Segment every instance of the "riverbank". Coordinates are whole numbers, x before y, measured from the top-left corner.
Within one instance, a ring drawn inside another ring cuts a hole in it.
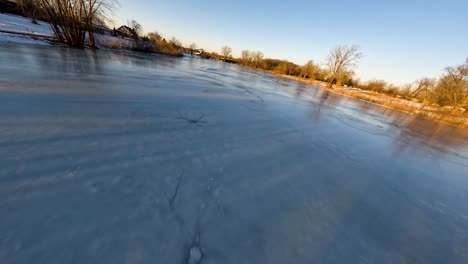
[[[11,14],[6,14],[0,13],[0,43],[13,44],[17,43],[39,45],[49,45],[64,44],[58,42],[48,22],[38,20],[36,24],[32,23],[30,19],[22,16]],[[95,32],[94,35],[96,48],[104,49],[123,50],[128,50],[138,52],[161,54],[177,57],[183,56],[183,54],[169,42],[161,40],[156,43],[151,43],[138,39],[121,36],[116,36],[112,34],[111,30],[102,27],[100,30]]]
[[[464,109],[452,107],[438,107],[387,95],[375,92],[363,90],[362,89],[339,86],[328,87],[328,83],[315,80],[312,80],[269,72],[277,76],[314,85],[331,92],[371,103],[384,107],[396,110],[446,124],[452,125],[463,128],[468,128],[468,112]]]
[[[465,109],[449,107],[438,107],[379,93],[354,88],[340,87],[329,88],[327,83],[291,76],[279,74],[269,71],[267,71],[277,76],[318,86],[331,92],[336,93],[404,112],[447,124],[453,125],[464,128],[468,128],[468,114]],[[53,34],[48,23],[40,21],[38,24],[31,24],[28,18],[7,14],[1,14],[0,25],[0,31],[5,31],[0,36],[0,42],[11,43],[22,43],[29,44],[50,45]],[[96,39],[98,47],[107,49],[140,51],[148,48],[139,42],[129,39],[100,34],[96,34]],[[182,54],[176,50],[167,42],[161,42],[156,53],[174,56],[182,56]],[[263,71],[262,69],[256,69]]]

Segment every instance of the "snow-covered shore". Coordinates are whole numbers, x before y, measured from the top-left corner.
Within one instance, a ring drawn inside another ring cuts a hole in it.
[[[48,36],[52,37],[53,33],[48,23],[40,20],[37,24],[32,23],[30,19],[16,15],[0,13],[0,43],[9,44],[18,43],[25,44],[46,45],[50,45],[50,43],[41,38],[35,37],[32,35],[44,36]],[[13,34],[9,32],[15,32],[19,34]],[[30,36],[24,35],[25,34],[30,34]]]
[[[37,24],[32,23],[30,19],[25,17],[9,14],[0,13],[0,44],[12,44],[16,43],[42,45],[51,45],[47,38],[53,38],[53,32],[49,24],[43,21],[37,21]],[[131,41],[124,38],[120,38],[108,35],[95,34],[95,38],[98,45],[102,48],[127,48],[131,46]]]
[[[43,21],[37,21],[37,24],[32,23],[30,19],[23,17],[10,14],[6,14],[0,13],[0,29],[4,30],[20,32],[24,33],[28,33],[46,35],[52,36],[53,34],[49,24]]]

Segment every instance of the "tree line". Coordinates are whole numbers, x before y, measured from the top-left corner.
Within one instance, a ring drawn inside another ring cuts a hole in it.
[[[327,82],[329,87],[340,86],[356,87],[366,90],[443,106],[447,105],[468,108],[468,57],[464,63],[446,68],[441,78],[424,78],[413,83],[399,87],[381,80],[373,80],[366,82],[361,82],[356,76],[354,70],[363,54],[357,46],[340,45],[331,49],[324,64],[320,65],[311,60],[302,66],[289,61],[269,58],[265,58],[262,52],[258,51],[242,50],[239,58],[232,58],[232,49],[228,46],[222,47],[220,55],[214,52],[201,54],[205,58],[213,58],[279,74],[320,81]],[[82,47],[87,43],[90,47],[95,47],[94,30],[94,24],[104,24],[108,15],[117,4],[118,0],[15,0],[25,15],[32,18],[32,22],[36,24],[36,18],[41,18],[49,22],[56,37],[59,41],[74,47]],[[141,25],[133,19],[128,25],[135,33],[131,49],[137,51],[154,52],[176,56],[182,56],[182,52],[193,54],[198,46],[194,43],[185,48],[174,36],[168,41],[158,32],[153,32],[143,36]]]
[[[272,72],[277,74],[291,76],[306,79],[327,82],[330,89],[334,86],[342,86],[353,87],[374,92],[387,94],[389,95],[430,104],[436,104],[440,106],[455,106],[468,108],[468,58],[461,64],[445,68],[444,72],[440,78],[423,78],[407,85],[399,86],[392,84],[382,80],[372,80],[365,82],[360,81],[356,76],[354,70],[363,55],[358,46],[339,45],[331,49],[324,64],[320,65],[311,60],[303,65],[298,65],[290,61],[277,59],[265,58],[262,52],[245,50],[241,51],[240,58],[234,59],[235,62],[244,66]],[[221,53],[225,59],[226,50],[230,50],[227,54],[230,56],[232,50],[226,46],[222,48]],[[220,57],[215,52],[211,55]]]
[[[106,16],[115,6],[118,2],[115,0],[16,0],[18,6],[22,9],[24,14],[31,18],[33,23],[36,23],[36,19],[39,18],[46,20],[50,25],[58,41],[65,43],[70,46],[77,47],[81,47],[85,45],[86,39],[90,47],[95,47],[94,30],[94,24],[101,23],[106,20]]]

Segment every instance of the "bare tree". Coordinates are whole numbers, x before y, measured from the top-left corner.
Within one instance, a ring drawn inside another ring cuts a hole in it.
[[[58,1],[50,0],[38,0],[38,3],[43,11],[48,20],[55,35],[61,43],[63,42],[71,46],[76,46],[80,47],[84,45],[86,28],[86,24],[82,22],[86,18],[86,13],[84,10],[84,1],[78,1],[80,2],[69,0]]]
[[[433,95],[433,89],[434,89],[436,85],[436,80],[434,79],[428,78],[424,78],[415,82],[415,89],[411,94],[412,97],[415,97],[423,100],[427,100],[431,98]]]
[[[40,9],[42,13],[48,20],[54,33],[58,40],[72,46],[81,47],[84,45],[86,37],[86,32],[88,32],[90,46],[94,46],[93,21],[99,17],[101,21],[106,12],[111,10],[117,2],[116,0],[34,0],[35,7]]]
[[[253,65],[254,67],[258,68],[262,68],[263,60],[264,56],[262,52],[258,51],[252,53]]]
[[[354,76],[355,76],[355,72],[352,70],[342,70],[335,78],[335,83],[339,85],[352,85],[352,81]]]
[[[446,68],[446,72],[437,85],[434,90],[436,99],[437,102],[442,105],[457,105],[463,107],[468,107],[468,58],[464,64],[459,65]]]
[[[170,42],[176,49],[180,49],[182,45],[182,44],[176,37],[172,37],[170,41]]]
[[[300,76],[301,77],[303,78],[316,79],[316,75],[318,68],[318,66],[312,61],[314,60],[309,60],[306,64],[301,67]]]
[[[403,98],[407,99],[411,99],[412,97],[413,89],[413,85],[411,84],[405,84],[402,88],[400,92],[400,94]]]
[[[39,12],[37,4],[33,1],[35,0],[18,0],[16,1],[22,12],[23,14],[28,17],[31,18],[32,22],[32,23],[37,24],[36,18],[37,16],[38,11]]]
[[[94,30],[94,26],[96,22],[103,24],[105,17],[105,13],[113,9],[114,5],[118,1],[114,0],[74,0],[80,2],[81,2],[81,7],[84,8],[85,16],[83,22],[86,26],[86,31],[88,32],[89,44],[91,47],[95,47]],[[69,1],[71,0],[64,0]]]
[[[363,54],[357,46],[353,46],[339,45],[330,51],[330,53],[327,59],[327,65],[329,72],[330,76],[329,81],[329,87],[331,88],[333,84],[337,81],[337,78],[343,74],[343,72],[349,71],[356,66],[358,61],[362,58]]]
[[[253,67],[258,68],[263,68],[265,67],[264,56],[262,52],[258,51],[254,52],[247,50],[242,50],[241,53],[241,64],[245,66]]]
[[[138,38],[142,33],[143,29],[142,25],[138,22],[136,20],[132,19],[129,23],[128,25],[134,32],[136,36],[132,36],[135,38]]]
[[[383,80],[369,80],[366,85],[362,86],[362,88],[368,90],[378,92],[384,92],[386,87],[387,87],[388,83]]]
[[[227,46],[223,46],[221,49],[221,53],[223,56],[225,62],[229,57],[231,57],[232,53],[232,51],[231,47]]]
[[[162,36],[159,32],[156,31],[154,32],[149,33],[147,37],[148,37],[149,41],[153,42],[154,43],[158,42],[156,41],[161,41],[163,37]]]
[[[193,43],[189,45],[189,50],[191,55],[193,55],[196,49],[197,49],[197,45],[194,43]]]
[[[242,50],[241,53],[241,62],[243,65],[250,66],[252,62],[252,57],[251,54],[253,53],[248,50]]]

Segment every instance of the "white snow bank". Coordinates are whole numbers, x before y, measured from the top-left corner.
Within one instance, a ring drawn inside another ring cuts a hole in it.
[[[7,14],[0,13],[0,29],[5,30],[18,32],[25,33],[37,34],[53,36],[53,33],[48,22],[38,21],[37,20],[38,24],[31,23],[31,19],[15,15]]]
[[[98,34],[95,33],[95,39],[98,46],[103,48],[122,49],[128,49],[132,46],[133,42],[133,40],[129,39],[106,35]]]
[[[17,35],[0,33],[0,43],[7,44],[19,43],[24,44],[46,45],[49,45],[49,42],[47,40],[32,38],[32,37]]]
[[[0,30],[41,35],[49,36],[53,36],[53,32],[48,23],[43,21],[36,21],[39,23],[37,24],[32,23],[30,18],[23,17],[10,14],[6,14],[0,13]],[[125,38],[121,38],[108,35],[104,35],[95,33],[95,37],[98,47],[118,49],[129,49],[133,45],[133,40]],[[8,43],[6,44],[17,43],[32,44],[47,45],[49,41],[34,38],[34,37],[10,34],[8,33],[0,32],[0,43]]]

